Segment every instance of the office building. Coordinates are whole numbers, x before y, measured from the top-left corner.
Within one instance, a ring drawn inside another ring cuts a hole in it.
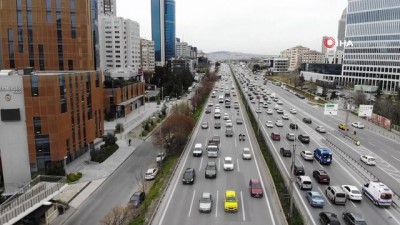
[[[141,39],[141,67],[143,71],[147,71],[154,72],[155,70],[155,57],[154,46],[154,42],[149,40],[143,39]]]
[[[176,39],[175,28],[175,0],[151,0],[151,13],[152,35],[152,40],[154,41],[155,49],[155,56],[156,64],[160,65],[164,65],[166,61],[171,59],[175,57],[175,43]]]
[[[342,13],[342,15],[338,23],[338,32],[337,41],[344,41],[345,39],[346,22],[347,12],[347,8],[345,8]],[[344,45],[337,45],[336,51],[343,51],[344,49]]]
[[[95,0],[97,1],[98,9],[98,15],[101,16],[115,16],[117,15],[116,10],[116,0]]]
[[[99,17],[100,57],[100,69],[103,70],[130,67],[134,72],[138,73],[140,66],[140,36],[139,25],[137,22],[119,17],[111,17],[105,16],[103,17]]]
[[[323,36],[322,39],[321,47],[321,51],[324,55],[327,51],[327,47],[325,45],[325,39],[329,37],[327,36]]]
[[[92,33],[91,6],[91,1],[80,1],[76,0],[64,1],[59,0],[55,1],[11,0],[2,0],[0,10],[0,35],[1,39],[0,56],[0,69],[7,68],[17,69],[24,67],[33,67],[36,71],[53,70],[93,70],[95,69]]]
[[[11,194],[30,181],[32,172],[46,173],[52,168],[57,167],[63,169],[64,159],[68,163],[88,151],[94,149],[95,139],[101,137],[104,131],[102,73],[93,71],[32,72],[32,68],[24,70],[18,70],[19,74],[10,70],[0,72],[0,106],[1,110],[0,131],[0,144],[2,172],[6,193]]]
[[[321,53],[302,46],[301,45],[299,46],[293,47],[282,51],[281,53],[281,57],[290,59],[289,60],[289,66],[288,71],[293,71],[300,68],[301,63],[323,63],[324,61],[324,54]]]
[[[280,57],[271,57],[273,58],[265,59],[263,61],[269,70],[269,71],[276,72],[288,72],[289,64],[289,60],[288,58]]]
[[[365,0],[361,1],[349,1],[347,11],[346,35],[345,39],[352,42],[352,46],[345,46],[344,51],[343,68],[341,76],[339,80],[341,84],[367,85],[378,86],[381,84],[383,92],[395,92],[400,84],[400,12],[400,1],[386,1]]]
[[[191,51],[191,47],[189,46],[187,42],[176,42],[176,57],[179,58],[179,57],[182,58],[189,58],[190,56]]]

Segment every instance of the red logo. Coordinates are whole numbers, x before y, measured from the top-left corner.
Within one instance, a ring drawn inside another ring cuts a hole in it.
[[[336,42],[334,38],[332,37],[326,37],[324,40],[324,46],[327,48],[333,48],[335,46]]]

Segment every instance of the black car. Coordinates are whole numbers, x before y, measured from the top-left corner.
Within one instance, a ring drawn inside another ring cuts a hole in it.
[[[304,123],[311,124],[312,122],[311,118],[304,118],[302,119]]]
[[[225,136],[228,137],[233,137],[233,130],[231,128],[227,128],[225,132]]]
[[[325,170],[314,170],[313,172],[313,176],[317,181],[318,183],[322,183],[329,184],[330,182],[330,177]]]
[[[187,168],[184,173],[183,178],[183,184],[193,184],[195,180],[195,170],[192,168]]]
[[[308,135],[304,134],[300,134],[299,136],[298,134],[298,140],[299,138],[300,142],[305,143],[310,143],[310,137]]]
[[[216,129],[220,129],[221,127],[221,123],[219,122],[215,122],[214,127]]]
[[[347,225],[367,225],[367,224],[361,214],[352,212],[344,212],[342,215],[343,219]]]
[[[291,157],[291,153],[290,149],[282,147],[280,149],[280,154],[285,157]]]
[[[214,162],[208,162],[205,169],[205,178],[216,178],[217,174],[217,170],[216,163]]]
[[[294,168],[294,175],[298,176],[305,175],[305,171],[303,166],[301,165],[296,165],[295,163]]]
[[[340,223],[336,214],[328,212],[323,212],[319,213],[319,219],[322,225],[340,225]]]
[[[211,108],[207,108],[205,112],[206,114],[210,114],[211,112]]]
[[[290,123],[289,127],[291,128],[289,129],[293,129],[297,130],[298,129],[298,125],[294,123]]]
[[[131,197],[129,203],[129,205],[135,208],[138,208],[143,201],[144,201],[145,197],[145,193],[142,191],[138,191],[134,193]]]

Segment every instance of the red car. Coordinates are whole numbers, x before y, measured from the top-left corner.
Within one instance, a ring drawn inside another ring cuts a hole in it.
[[[272,132],[271,135],[272,140],[276,141],[280,141],[280,134],[278,133]]]
[[[251,197],[255,197],[259,198],[263,197],[263,191],[261,183],[259,179],[258,179],[252,178],[254,179],[250,179],[249,186],[249,190]]]

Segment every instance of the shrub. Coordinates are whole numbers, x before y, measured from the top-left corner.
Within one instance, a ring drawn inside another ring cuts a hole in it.
[[[102,145],[100,149],[98,150],[91,151],[91,161],[102,163],[104,161],[116,151],[119,147],[118,145],[114,143],[113,145]]]
[[[78,173],[71,173],[67,175],[67,182],[70,183],[77,181],[82,177],[82,173],[80,172],[76,172]]]

